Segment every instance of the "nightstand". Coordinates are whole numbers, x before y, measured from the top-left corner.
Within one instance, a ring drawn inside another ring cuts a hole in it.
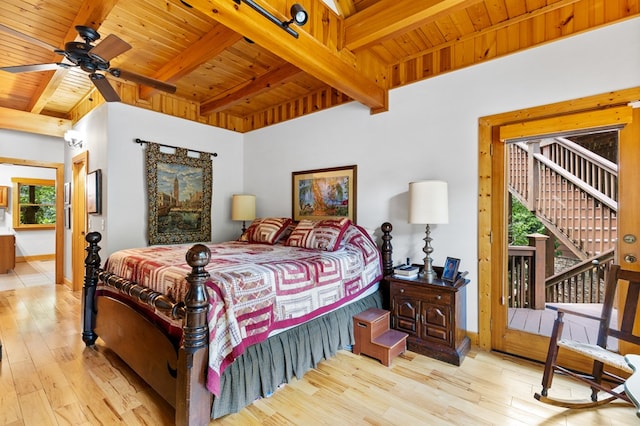
[[[428,282],[421,277],[407,278],[395,275],[390,275],[384,278],[389,284],[391,319],[392,328],[408,333],[407,344],[407,349],[415,352],[459,366],[470,348],[470,340],[466,334],[466,285],[470,282],[459,274],[456,282],[449,282],[438,279]],[[434,267],[440,277],[443,268]]]

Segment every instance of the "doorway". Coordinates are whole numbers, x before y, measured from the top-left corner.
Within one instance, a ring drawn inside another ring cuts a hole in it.
[[[78,291],[82,289],[83,285],[85,271],[84,266],[84,260],[86,256],[85,249],[86,245],[85,238],[87,227],[86,198],[85,187],[88,163],[88,151],[85,151],[72,158],[72,188],[71,207],[72,211],[71,216],[71,257],[72,287],[73,291]]]
[[[596,130],[592,129],[547,137],[542,136],[522,141],[507,141],[507,179],[508,235],[506,243],[508,252],[507,277],[501,294],[502,302],[508,306],[508,327],[544,336],[550,336],[557,311],[546,306],[571,303],[598,316],[603,301],[605,273],[613,262],[617,237],[618,175],[618,129]],[[565,330],[576,340],[586,343],[595,341],[598,331],[596,323],[576,316],[566,316]]]
[[[0,163],[32,167],[55,169],[56,197],[56,214],[55,239],[55,247],[54,251],[55,259],[55,283],[60,284],[64,283],[64,222],[62,219],[64,216],[63,200],[64,196],[63,190],[64,184],[64,167],[63,163],[46,162],[4,157],[0,157]]]
[[[484,349],[501,351],[543,361],[548,347],[548,338],[508,328],[507,308],[501,296],[506,280],[506,263],[508,248],[506,243],[507,217],[506,162],[508,141],[519,140],[545,135],[549,136],[569,131],[621,127],[619,177],[621,207],[618,216],[618,231],[621,236],[626,232],[637,232],[638,220],[631,217],[634,210],[640,207],[640,201],[634,199],[630,191],[626,193],[624,182],[633,182],[640,149],[633,139],[640,126],[640,119],[632,120],[639,113],[626,104],[640,98],[640,87],[617,92],[483,118],[479,119],[479,283],[479,343]],[[636,246],[627,249],[640,251]]]

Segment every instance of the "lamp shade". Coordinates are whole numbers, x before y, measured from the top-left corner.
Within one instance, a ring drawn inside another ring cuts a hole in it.
[[[448,223],[448,191],[447,182],[435,180],[427,181],[413,182],[409,184],[409,223],[416,224],[444,224]]]
[[[243,221],[255,219],[256,215],[256,208],[255,195],[245,194],[235,194],[232,196],[231,219],[234,220],[243,220]]]

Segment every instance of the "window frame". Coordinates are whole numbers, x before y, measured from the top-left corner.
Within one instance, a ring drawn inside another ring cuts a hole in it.
[[[56,219],[54,223],[50,224],[24,224],[20,222],[20,208],[22,204],[19,202],[20,196],[20,185],[37,186],[49,186],[54,188],[54,194],[56,194],[55,189],[56,181],[52,179],[40,179],[30,178],[12,177],[13,189],[12,206],[13,228],[17,230],[42,230],[55,229],[58,218],[57,215],[57,201],[55,198],[52,204],[37,204],[35,205],[51,206],[56,212]]]

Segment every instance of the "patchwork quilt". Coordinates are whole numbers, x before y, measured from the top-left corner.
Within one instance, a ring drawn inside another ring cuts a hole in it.
[[[324,251],[286,246],[282,244],[257,244],[235,241],[207,245],[212,253],[211,260],[206,269],[212,277],[206,283],[210,303],[208,316],[209,336],[209,364],[207,387],[214,395],[219,395],[221,374],[228,365],[243,352],[246,347],[266,339],[271,332],[305,322],[356,299],[382,277],[381,256],[375,244],[364,230],[356,225],[349,225],[337,251]],[[109,256],[104,269],[168,295],[177,301],[184,300],[188,287],[185,277],[191,270],[185,259],[185,254],[192,245],[173,245],[121,250]]]

